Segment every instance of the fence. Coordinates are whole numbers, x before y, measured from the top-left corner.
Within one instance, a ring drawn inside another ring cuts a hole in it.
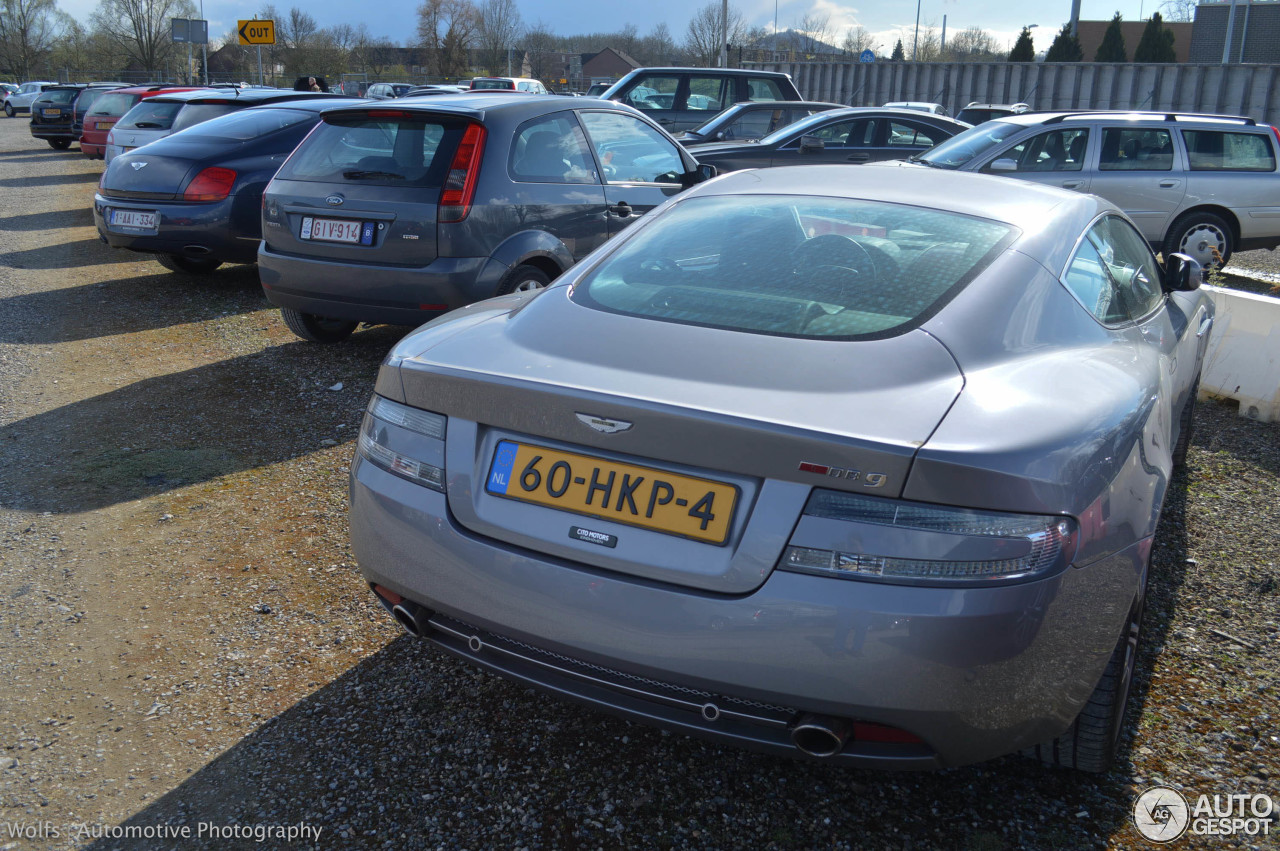
[[[856,106],[880,105],[890,101],[921,101],[942,103],[952,115],[970,102],[1027,103],[1034,110],[1081,109],[1136,109],[1249,115],[1262,123],[1280,123],[1280,64],[1182,64],[1026,63],[803,62],[799,63],[749,63],[752,67],[789,73],[806,99],[838,102]]]

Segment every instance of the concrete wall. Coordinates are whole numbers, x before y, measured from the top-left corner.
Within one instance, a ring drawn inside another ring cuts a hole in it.
[[[1232,399],[1239,402],[1239,415],[1263,421],[1280,421],[1280,299],[1229,289],[1206,287],[1215,304],[1216,311],[1201,377],[1201,395]]]
[[[1026,102],[1035,110],[1074,109],[1144,109],[1248,115],[1263,123],[1280,123],[1280,65],[1033,63],[800,62],[796,63],[747,63],[753,67],[790,73],[805,98],[865,107],[906,100],[943,103],[952,115],[971,101],[1003,103]]]

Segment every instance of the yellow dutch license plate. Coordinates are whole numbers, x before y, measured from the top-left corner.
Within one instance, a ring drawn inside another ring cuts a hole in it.
[[[737,486],[660,470],[504,440],[498,443],[485,487],[492,494],[710,543],[722,545],[726,541],[739,493]]]

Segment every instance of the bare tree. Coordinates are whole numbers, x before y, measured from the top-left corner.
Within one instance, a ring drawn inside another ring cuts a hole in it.
[[[483,0],[478,9],[478,20],[476,40],[482,52],[482,61],[490,72],[500,72],[506,69],[508,52],[515,47],[522,28],[521,16],[515,0]]]
[[[476,36],[478,12],[469,0],[424,0],[418,8],[418,38],[422,47],[426,49],[431,72],[444,77],[461,78],[470,74],[468,51],[472,46]]]
[[[0,5],[0,64],[28,80],[33,76],[33,68],[52,46],[56,35],[57,25],[55,0],[1,0]]]
[[[811,12],[806,14],[792,28],[792,34],[795,41],[795,49],[804,56],[812,56],[822,51],[831,37],[830,16],[826,14],[820,14]]]
[[[629,55],[634,55],[640,42],[636,25],[632,23],[627,23],[616,35],[613,46],[617,49],[621,50]]]
[[[659,22],[654,27],[641,41],[637,54],[632,55],[644,65],[666,65],[673,64],[673,58],[676,51],[676,45],[665,22]]]
[[[174,44],[171,39],[171,18],[196,18],[196,8],[192,0],[101,0],[91,18],[94,28],[109,39],[116,51],[151,75],[163,75],[174,53]]]
[[[977,26],[972,26],[958,32],[948,41],[943,57],[944,61],[966,62],[995,61],[1002,54],[993,35]]]
[[[873,35],[864,27],[860,25],[848,27],[841,47],[845,53],[851,55],[857,55],[868,49],[873,51],[877,51],[877,42]]]
[[[1165,0],[1160,7],[1163,12],[1163,17],[1166,22],[1190,22],[1194,21],[1196,8],[1200,0]]]
[[[557,38],[548,24],[539,21],[527,30],[521,44],[524,54],[523,61],[527,61],[530,76],[540,79],[550,78],[556,65],[556,58],[560,52]]]
[[[696,11],[690,21],[687,29],[685,46],[695,65],[713,67],[718,63],[719,55],[725,34],[724,18],[722,16],[722,4],[717,0],[713,0]],[[741,44],[745,38],[747,29],[742,15],[731,6],[728,15],[728,43]]]
[[[931,21],[920,26],[917,38],[914,28],[901,28],[902,42],[906,48],[908,57],[913,61],[927,62],[932,61],[938,61],[940,57],[940,33],[936,23]],[[914,54],[912,48],[915,44]]]

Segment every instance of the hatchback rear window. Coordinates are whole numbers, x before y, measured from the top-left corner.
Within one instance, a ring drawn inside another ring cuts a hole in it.
[[[121,116],[128,112],[139,101],[140,96],[136,94],[108,93],[100,97],[94,104],[90,114],[96,116]]]
[[[864,339],[893,336],[915,327],[935,313],[1017,236],[1017,230],[1009,225],[952,213],[871,201],[830,198],[737,195],[725,197],[700,197],[681,202],[647,225],[587,275],[572,291],[574,301],[610,312],[730,330],[817,339]]]
[[[316,113],[304,110],[281,108],[277,109],[247,109],[234,112],[203,123],[185,133],[183,138],[198,137],[207,137],[219,140],[242,141],[256,138],[316,118]]]
[[[322,182],[431,187],[441,186],[452,155],[465,128],[465,122],[450,119],[438,120],[434,116],[385,118],[359,114],[354,116],[329,116],[313,131],[281,168],[279,176],[286,179]]]
[[[178,114],[174,120],[171,129],[176,132],[201,123],[210,119],[243,109],[248,104],[226,103],[207,103],[193,102],[187,104]]]
[[[473,80],[470,87],[474,90],[514,90],[516,87],[514,81],[502,80]]]
[[[64,104],[71,103],[82,90],[76,89],[59,89],[47,91],[38,98],[39,101],[56,104]]]
[[[175,117],[179,111],[185,104],[181,102],[171,102],[152,100],[141,101],[126,113],[117,126],[118,129],[142,129],[149,130],[160,129],[167,130],[171,128]]]

